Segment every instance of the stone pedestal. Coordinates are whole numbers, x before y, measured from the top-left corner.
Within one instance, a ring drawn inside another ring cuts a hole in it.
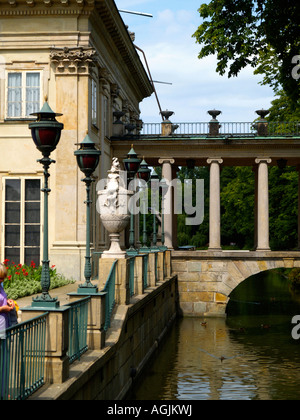
[[[115,276],[115,294],[116,304],[125,305],[129,304],[130,300],[129,279],[129,259],[119,259],[117,264]],[[107,281],[113,264],[115,260],[108,258],[108,259],[102,257],[99,261],[99,290],[102,292]]]

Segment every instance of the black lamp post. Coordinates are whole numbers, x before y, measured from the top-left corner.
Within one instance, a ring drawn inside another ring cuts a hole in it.
[[[46,97],[45,102],[42,108],[39,112],[30,114],[37,117],[36,121],[29,124],[29,128],[34,142],[38,150],[42,153],[43,158],[37,161],[42,164],[44,169],[44,185],[42,191],[44,194],[44,224],[43,247],[43,255],[41,279],[42,295],[34,299],[33,298],[32,306],[39,307],[49,307],[55,308],[59,306],[58,298],[53,298],[49,295],[50,283],[49,259],[48,250],[48,196],[51,190],[49,189],[48,182],[50,175],[48,171],[51,164],[56,162],[48,157],[56,148],[60,139],[63,124],[56,121],[56,116],[61,116],[62,114],[54,113],[48,104]]]
[[[132,144],[132,147],[127,156],[127,157],[128,158],[123,160],[124,165],[127,172],[128,182],[128,184],[133,180],[139,169],[141,161],[137,156],[136,152],[134,150]],[[134,256],[138,254],[138,252],[135,248],[134,246],[135,242],[134,231],[134,215],[132,211],[131,210],[130,219],[130,224],[129,245],[129,249],[126,251],[128,256]]]
[[[142,196],[143,206],[143,228],[142,243],[143,245],[139,252],[149,252],[150,250],[147,245],[147,238],[146,219],[146,215],[148,212],[146,208],[146,203],[147,199],[146,195],[147,191],[147,183],[149,182],[151,174],[151,170],[148,166],[147,162],[143,159],[143,160],[140,165],[140,169],[138,170],[137,177],[144,182],[142,186],[143,198]]]
[[[91,283],[92,269],[91,263],[90,240],[90,217],[91,213],[90,208],[92,202],[90,198],[90,187],[93,180],[91,176],[96,169],[99,163],[101,151],[97,150],[94,143],[87,134],[83,141],[79,144],[80,148],[73,153],[76,157],[78,166],[80,170],[84,173],[85,177],[82,181],[86,184],[86,192],[87,198],[85,203],[86,205],[86,245],[85,268],[84,273],[85,279],[85,283],[79,286],[78,292],[83,293],[97,293],[99,288]]]

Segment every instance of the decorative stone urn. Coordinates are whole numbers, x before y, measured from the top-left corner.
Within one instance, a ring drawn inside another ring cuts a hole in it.
[[[128,191],[125,187],[125,181],[121,176],[120,165],[117,158],[113,158],[111,168],[108,172],[108,182],[105,189],[97,192],[99,196],[98,201],[98,206],[100,214],[100,218],[105,228],[109,233],[111,243],[109,251],[103,251],[102,258],[126,259],[126,251],[122,251],[120,244],[120,233],[128,226],[130,219],[130,215],[128,209],[128,202],[130,197],[134,194],[132,191]]]

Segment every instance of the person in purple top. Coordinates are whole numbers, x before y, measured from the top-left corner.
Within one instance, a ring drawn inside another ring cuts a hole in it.
[[[15,306],[13,301],[7,298],[7,296],[3,288],[3,283],[7,275],[7,268],[4,264],[0,263],[0,400],[6,399],[7,393],[8,383],[9,361],[9,357],[6,344],[6,330],[10,325],[9,317],[9,313],[13,310]]]
[[[7,276],[7,268],[4,264],[0,263],[0,339],[6,338],[5,337],[5,331],[10,325],[10,323],[8,313],[14,309],[15,305],[14,306],[14,301],[10,299],[8,299],[3,287],[3,283],[5,279]]]

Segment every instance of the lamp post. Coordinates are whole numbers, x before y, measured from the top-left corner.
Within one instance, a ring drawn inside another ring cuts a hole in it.
[[[150,203],[153,211],[153,241],[152,239],[153,244],[151,247],[151,251],[159,251],[159,249],[157,245],[157,230],[156,209],[156,204],[158,204],[156,199],[157,197],[157,193],[159,189],[158,183],[159,181],[159,177],[155,170],[153,170],[151,177],[151,184],[152,196],[154,199],[154,203]]]
[[[127,172],[128,182],[128,184],[134,179],[139,169],[141,161],[137,156],[136,152],[134,150],[132,145],[131,149],[127,155],[127,159],[123,160],[124,165]],[[129,245],[129,249],[126,251],[128,256],[134,256],[138,254],[138,252],[135,248],[134,246],[135,242],[134,231],[134,216],[133,211],[131,211],[130,216],[130,224]]]
[[[142,200],[143,202],[143,230],[142,241],[143,245],[140,250],[140,252],[149,252],[150,250],[147,245],[147,238],[146,219],[146,215],[148,212],[146,206],[147,197],[146,199],[147,187],[147,183],[149,182],[150,178],[151,170],[148,166],[147,162],[143,159],[143,160],[140,165],[140,169],[138,170],[137,177],[144,182],[142,186],[143,196]]]
[[[78,150],[73,153],[76,157],[78,166],[80,170],[84,173],[85,177],[82,181],[86,184],[86,194],[87,198],[85,202],[86,206],[86,247],[85,266],[84,273],[85,279],[85,283],[79,286],[78,292],[83,293],[97,293],[99,288],[91,283],[92,270],[91,263],[90,240],[90,221],[91,211],[90,209],[92,202],[90,198],[90,187],[93,181],[92,174],[96,169],[99,163],[101,151],[97,150],[94,143],[87,134],[83,141],[78,145],[80,146]]]
[[[51,191],[48,186],[49,170],[50,165],[56,161],[50,159],[50,155],[56,148],[60,139],[63,124],[58,122],[55,117],[63,115],[53,112],[48,104],[46,96],[45,102],[41,110],[38,112],[30,114],[37,117],[36,121],[29,124],[29,128],[31,131],[32,138],[38,150],[42,153],[43,158],[37,161],[42,164],[44,169],[44,185],[42,191],[44,194],[44,223],[43,246],[43,255],[41,279],[42,295],[34,299],[33,298],[32,306],[39,307],[44,307],[55,308],[59,306],[58,298],[52,298],[49,293],[50,285],[49,257],[48,252],[48,196]]]

